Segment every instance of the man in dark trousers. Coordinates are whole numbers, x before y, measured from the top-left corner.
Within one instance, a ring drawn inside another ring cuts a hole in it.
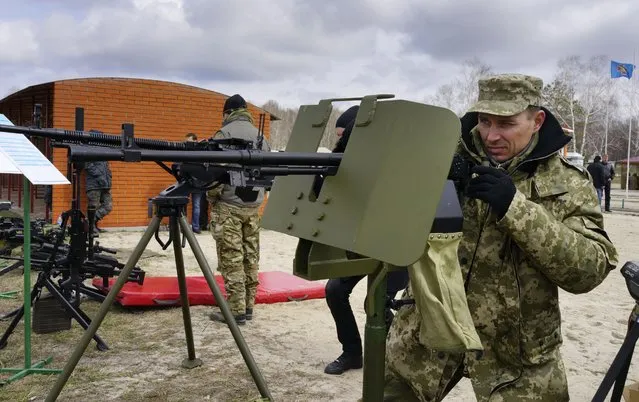
[[[192,205],[192,217],[191,221],[192,227],[192,231],[197,234],[201,233],[200,224],[201,221],[200,216],[201,208],[202,204],[201,200],[205,197],[205,193],[200,190],[195,190],[191,193]],[[197,142],[198,140],[196,133],[188,133],[185,138],[189,142]]]
[[[326,366],[324,372],[328,374],[341,374],[350,369],[358,369],[363,367],[363,354],[361,337],[357,325],[349,300],[350,295],[353,289],[365,276],[352,276],[354,277],[333,278],[328,281],[325,288],[326,301],[335,321],[338,339],[342,345],[343,353],[335,360]],[[359,106],[353,106],[341,115],[336,122],[336,130],[339,140],[333,152],[340,153],[344,151],[354,125]],[[387,299],[393,299],[397,292],[405,288],[408,283],[408,270],[389,272],[387,279]],[[394,316],[389,307],[386,307],[386,326],[388,330]],[[348,258],[359,258],[353,253],[347,253]],[[316,192],[321,189],[321,181],[317,187]]]
[[[605,185],[604,189],[605,195],[605,212],[611,212],[610,206],[611,198],[611,183],[615,176],[615,172],[612,163],[608,163],[608,155],[604,153],[603,157],[602,162],[604,168],[605,178]]]
[[[592,181],[597,193],[598,198],[600,206],[601,207],[602,198],[605,184],[605,171],[604,166],[601,162],[601,158],[598,154],[594,159],[594,162],[587,167],[588,171],[592,177]]]

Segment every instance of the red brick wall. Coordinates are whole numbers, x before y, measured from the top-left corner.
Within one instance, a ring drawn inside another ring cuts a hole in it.
[[[50,127],[52,122],[53,88],[52,82],[29,87],[8,96],[0,101],[0,113],[4,114],[14,125],[29,126],[33,124],[33,117],[34,105],[38,103],[42,105],[42,117],[41,121],[42,127]],[[22,207],[22,176],[13,174],[0,174],[0,199],[14,201],[14,206]],[[36,185],[32,187],[31,210],[39,217],[47,217],[43,200],[45,192],[45,186]],[[41,138],[32,137],[31,141],[46,157],[51,158],[48,140]],[[67,174],[65,169],[62,174]]]
[[[54,103],[53,128],[75,129],[75,107],[84,107],[84,130],[96,129],[111,134],[120,134],[122,122],[134,124],[134,136],[139,137],[154,138],[180,142],[188,132],[195,132],[199,139],[210,137],[221,125],[223,103],[228,96],[200,88],[174,83],[153,80],[108,78],[89,78],[54,82]],[[153,162],[110,162],[113,178],[112,190],[113,210],[101,223],[103,227],[143,226],[148,224],[148,199],[153,197],[174,182],[174,178]],[[71,186],[58,185],[53,188],[53,222],[65,210],[70,207]],[[54,164],[66,174],[66,149],[54,149]],[[257,126],[262,110],[252,105],[248,105]],[[86,197],[82,175],[82,210],[86,212]],[[267,117],[265,125],[265,137],[269,138],[271,120]]]

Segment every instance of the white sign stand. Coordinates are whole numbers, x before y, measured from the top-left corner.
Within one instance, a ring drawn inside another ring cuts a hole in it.
[[[23,292],[24,308],[24,334],[25,346],[24,367],[18,368],[6,368],[0,369],[0,373],[16,373],[5,381],[0,381],[2,384],[12,382],[34,373],[43,374],[55,374],[62,370],[42,368],[51,362],[51,357],[36,363],[32,365],[31,356],[31,262],[30,192],[31,184],[47,185],[58,184],[70,184],[66,177],[23,135],[4,132],[0,131],[0,173],[23,174],[23,194],[24,200],[23,211],[24,241],[23,245],[24,261],[24,288]],[[0,113],[0,124],[7,125],[13,125],[4,115]]]

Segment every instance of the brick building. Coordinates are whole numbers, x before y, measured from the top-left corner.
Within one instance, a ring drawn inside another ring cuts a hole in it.
[[[186,133],[193,132],[200,138],[210,137],[221,125],[223,104],[228,96],[213,91],[177,83],[144,79],[112,78],[88,78],[56,81],[27,87],[0,100],[0,111],[16,125],[30,125],[32,120],[33,104],[42,103],[42,126],[67,129],[75,129],[75,107],[84,107],[84,130],[96,129],[111,134],[120,134],[122,122],[134,124],[134,136],[183,142]],[[110,162],[113,178],[112,190],[113,210],[101,223],[101,227],[120,227],[143,226],[148,225],[148,200],[174,182],[174,178],[153,162],[126,163],[122,162]],[[53,185],[51,218],[54,222],[62,212],[70,208],[72,189],[69,185]],[[67,173],[66,149],[51,148],[47,140],[33,139],[35,143],[63,174]],[[21,179],[15,175],[0,175],[0,198],[11,198],[19,203]],[[270,123],[276,117],[249,103],[256,127],[261,113],[266,115],[264,132],[266,138],[270,138]],[[43,188],[36,188],[31,197],[32,203],[36,208],[44,208],[42,200],[44,193]],[[86,198],[83,174],[81,209],[86,213]]]

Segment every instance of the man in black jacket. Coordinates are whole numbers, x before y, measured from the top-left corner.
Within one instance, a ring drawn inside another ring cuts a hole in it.
[[[594,159],[594,162],[587,167],[588,171],[592,177],[592,181],[594,186],[596,190],[599,201],[601,207],[602,198],[606,180],[605,179],[605,170],[603,165],[601,162],[601,158],[598,154]]]
[[[341,374],[350,369],[357,369],[363,366],[362,356],[363,354],[361,337],[357,325],[349,300],[350,295],[353,289],[365,276],[346,277],[329,279],[325,288],[326,301],[335,321],[338,339],[342,345],[343,353],[335,360],[326,366],[324,372],[328,374]],[[359,107],[353,106],[341,115],[336,122],[336,127],[339,140],[332,152],[340,154],[344,151],[355,122],[355,118]],[[387,299],[393,299],[397,292],[405,288],[408,283],[408,270],[390,272],[387,276]],[[386,325],[388,330],[394,316],[389,307],[386,307]],[[323,180],[318,180],[315,184],[315,192],[319,193]],[[347,252],[347,258],[362,258],[355,253]]]
[[[608,155],[604,153],[603,157],[602,162],[604,168],[605,176],[605,184],[604,189],[605,189],[604,193],[605,197],[605,212],[611,212],[610,206],[611,198],[611,183],[615,176],[615,172],[614,168],[612,164],[608,162]]]

